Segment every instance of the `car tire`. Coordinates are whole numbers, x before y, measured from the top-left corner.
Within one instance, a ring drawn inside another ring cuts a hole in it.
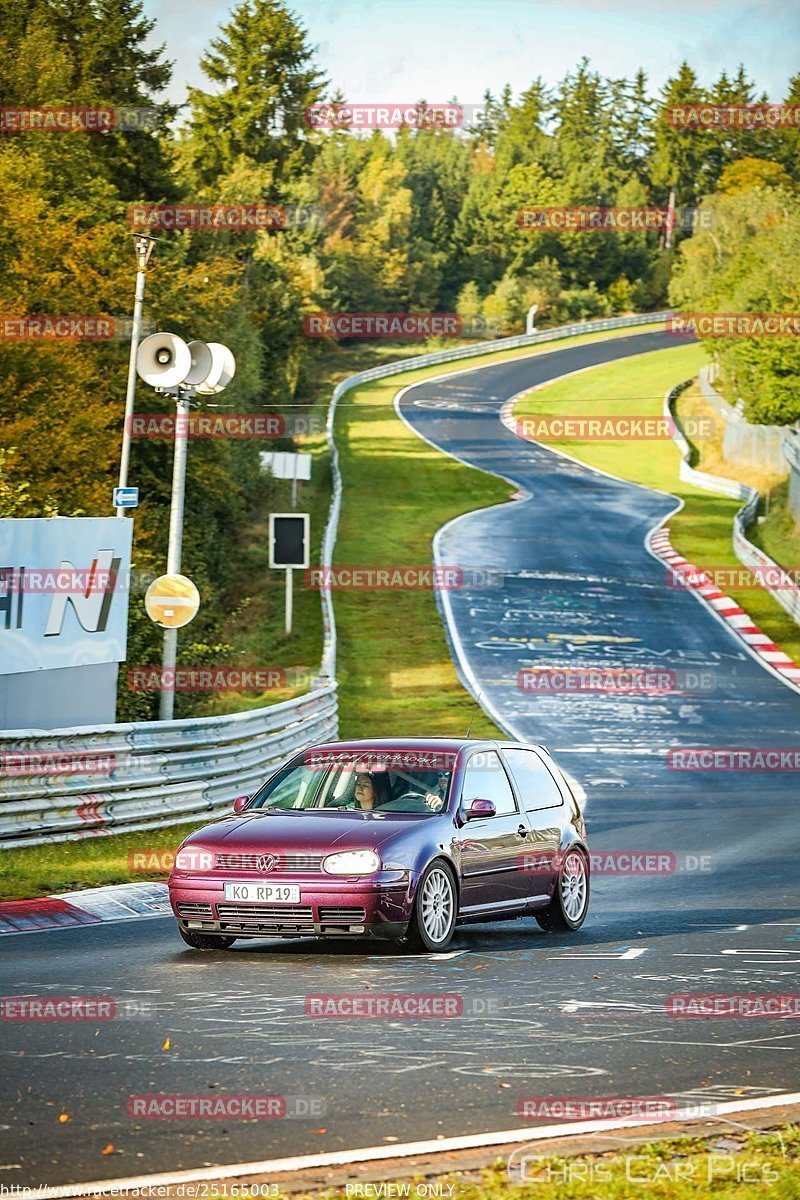
[[[193,949],[204,951],[225,950],[229,949],[236,939],[234,937],[210,935],[186,930],[179,926],[179,933],[184,942]]]
[[[577,930],[583,923],[588,912],[589,898],[589,874],[587,857],[584,851],[576,847],[568,848],[564,855],[559,872],[553,897],[548,906],[534,913],[535,918],[541,929],[547,932],[571,932]]]
[[[458,897],[453,871],[441,860],[436,860],[425,869],[417,887],[413,911],[407,934],[408,940],[414,950],[421,952],[442,952],[450,945],[455,928],[458,908]]]

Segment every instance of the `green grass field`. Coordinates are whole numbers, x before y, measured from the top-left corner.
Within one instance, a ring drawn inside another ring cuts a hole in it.
[[[674,494],[683,501],[683,508],[670,519],[671,539],[675,549],[700,568],[741,566],[732,549],[732,521],[740,503],[681,482],[678,477],[680,454],[670,437],[658,440],[592,441],[562,440],[549,443],[584,462],[620,477]],[[660,416],[664,395],[672,386],[695,375],[706,356],[700,346],[687,346],[629,358],[617,364],[598,367],[537,389],[521,399],[513,412],[517,419],[544,415],[605,416]],[[786,653],[800,662],[800,628],[763,588],[725,589]],[[698,412],[690,393],[677,404],[679,421]],[[697,466],[712,471],[717,465],[712,446],[706,459],[701,442]]]

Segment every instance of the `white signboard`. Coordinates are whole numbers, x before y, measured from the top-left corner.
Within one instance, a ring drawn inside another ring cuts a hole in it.
[[[307,453],[279,452],[260,452],[261,466],[269,470],[275,478],[290,479],[295,479],[299,481],[308,481],[311,477],[311,467],[312,455]]]
[[[44,518],[0,519],[0,676],[121,661],[125,660],[133,521],[125,518]]]

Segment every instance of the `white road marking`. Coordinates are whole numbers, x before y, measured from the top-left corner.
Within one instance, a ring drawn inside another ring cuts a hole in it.
[[[722,949],[719,953],[729,955],[756,954],[779,955],[789,954],[794,955],[798,952],[794,950],[761,948],[749,949],[743,949]]]
[[[614,952],[575,951],[562,954],[549,955],[549,959],[564,960],[609,960],[620,961],[638,958],[647,951],[647,947],[641,948],[630,948],[621,953]]]
[[[14,1200],[51,1200],[56,1192],[60,1198],[90,1195],[115,1189],[116,1193],[197,1181],[228,1179],[320,1168],[374,1162],[516,1143],[533,1143],[552,1138],[563,1138],[615,1129],[647,1127],[636,1116],[565,1123],[533,1128],[521,1128],[392,1145],[383,1145],[253,1162],[233,1164],[143,1176],[61,1185],[57,1188],[18,1189]],[[714,1118],[736,1113],[800,1104],[800,1093],[788,1093],[718,1104]],[[698,1121],[706,1117],[695,1108],[676,1111],[673,1120]],[[651,1128],[663,1127],[663,1122],[652,1122]]]

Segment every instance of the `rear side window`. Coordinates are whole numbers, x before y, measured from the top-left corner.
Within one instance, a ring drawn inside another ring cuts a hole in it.
[[[503,754],[508,764],[522,799],[523,807],[528,811],[561,806],[563,801],[561,792],[553,776],[541,758],[534,752],[529,749],[504,749]]]
[[[494,801],[497,816],[515,813],[517,809],[512,790],[499,756],[493,751],[482,751],[473,755],[467,764],[462,792],[462,804],[468,807],[472,800],[479,798]]]

